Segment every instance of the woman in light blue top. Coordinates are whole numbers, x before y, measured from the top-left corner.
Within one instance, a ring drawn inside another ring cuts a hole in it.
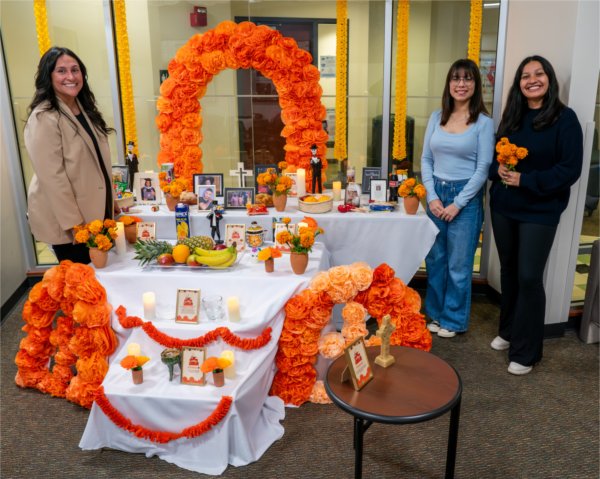
[[[449,338],[468,329],[471,300],[471,282],[474,257],[483,220],[483,189],[494,152],[494,132],[493,123],[483,103],[481,79],[477,65],[472,60],[463,59],[455,61],[448,72],[442,99],[442,108],[431,115],[426,131],[421,162],[422,179],[427,191],[428,215],[440,230],[426,260],[428,279],[425,310],[431,321],[427,327],[441,337]]]

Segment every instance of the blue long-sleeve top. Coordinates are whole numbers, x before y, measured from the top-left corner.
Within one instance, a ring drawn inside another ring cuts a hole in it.
[[[570,188],[580,176],[583,158],[583,133],[575,112],[566,106],[555,123],[540,131],[533,130],[533,121],[539,110],[530,110],[525,113],[520,129],[506,136],[512,144],[528,149],[528,155],[518,163],[515,170],[521,173],[519,187],[505,187],[501,182],[498,172],[498,162],[494,160],[489,171],[489,179],[493,181],[490,191],[490,207],[504,216],[520,221],[554,226],[558,224],[561,214],[567,207],[570,194]]]
[[[421,162],[422,181],[426,188],[428,203],[438,198],[434,186],[434,176],[439,179],[449,181],[469,180],[459,195],[455,198],[454,203],[457,208],[462,209],[480,190],[487,179],[489,167],[492,162],[494,151],[494,133],[493,120],[485,114],[480,114],[476,122],[472,124],[462,133],[450,133],[443,130],[440,123],[441,119],[441,110],[436,110],[430,117],[426,131]]]

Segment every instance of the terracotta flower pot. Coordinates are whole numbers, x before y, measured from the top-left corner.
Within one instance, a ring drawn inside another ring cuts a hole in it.
[[[220,387],[224,386],[225,381],[225,377],[224,372],[223,370],[219,371],[220,372],[213,371],[213,382],[216,387]]]
[[[106,266],[108,258],[108,251],[103,251],[96,248],[89,248],[89,253],[92,264],[98,269],[103,268]]]
[[[419,199],[415,196],[408,196],[403,199],[404,207],[404,209],[407,214],[412,215],[416,214],[417,211],[419,206]]]
[[[267,273],[271,273],[274,272],[274,259],[272,258],[268,258],[270,259],[265,260],[265,270]]]
[[[308,264],[308,253],[302,253],[290,252],[290,262],[292,270],[296,274],[302,274],[306,271]]]
[[[166,203],[169,210],[171,211],[175,211],[177,203],[179,202],[179,198],[171,196],[170,194],[165,194]]]
[[[142,384],[143,382],[143,369],[139,368],[140,369],[131,369],[132,375],[132,379],[134,384]]]
[[[287,195],[283,194],[277,195],[279,194],[273,194],[273,203],[276,210],[276,211],[283,212],[285,209],[287,201]]]
[[[125,226],[124,228],[126,240],[131,244],[135,244],[137,240],[137,228],[136,223],[132,223],[132,224]]]

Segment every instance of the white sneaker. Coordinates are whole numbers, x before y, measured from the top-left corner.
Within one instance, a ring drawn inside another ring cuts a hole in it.
[[[441,329],[440,324],[439,322],[435,321],[431,321],[427,326],[430,332],[436,333]]]
[[[509,348],[510,346],[510,342],[505,340],[501,337],[500,336],[496,336],[493,340],[490,345],[492,349],[499,351],[505,350]]]
[[[457,333],[453,331],[448,330],[444,328],[440,328],[438,332],[437,333],[438,337],[447,338],[451,338],[455,336],[456,336]]]
[[[531,366],[525,366],[515,362],[510,362],[509,366],[508,367],[508,372],[515,375],[524,375],[529,373],[534,368]]]

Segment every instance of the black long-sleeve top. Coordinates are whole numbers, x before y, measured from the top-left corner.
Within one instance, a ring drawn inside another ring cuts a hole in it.
[[[554,226],[558,224],[561,215],[568,205],[570,188],[580,176],[583,157],[583,135],[575,111],[565,106],[556,122],[548,128],[538,131],[533,130],[533,120],[540,110],[528,110],[524,116],[521,128],[515,132],[506,135],[511,143],[528,149],[529,155],[518,163],[516,170],[521,173],[519,187],[504,186],[498,174],[499,163],[494,159],[489,171],[489,179],[493,182],[490,191],[490,207],[495,211],[507,217],[520,221]]]

